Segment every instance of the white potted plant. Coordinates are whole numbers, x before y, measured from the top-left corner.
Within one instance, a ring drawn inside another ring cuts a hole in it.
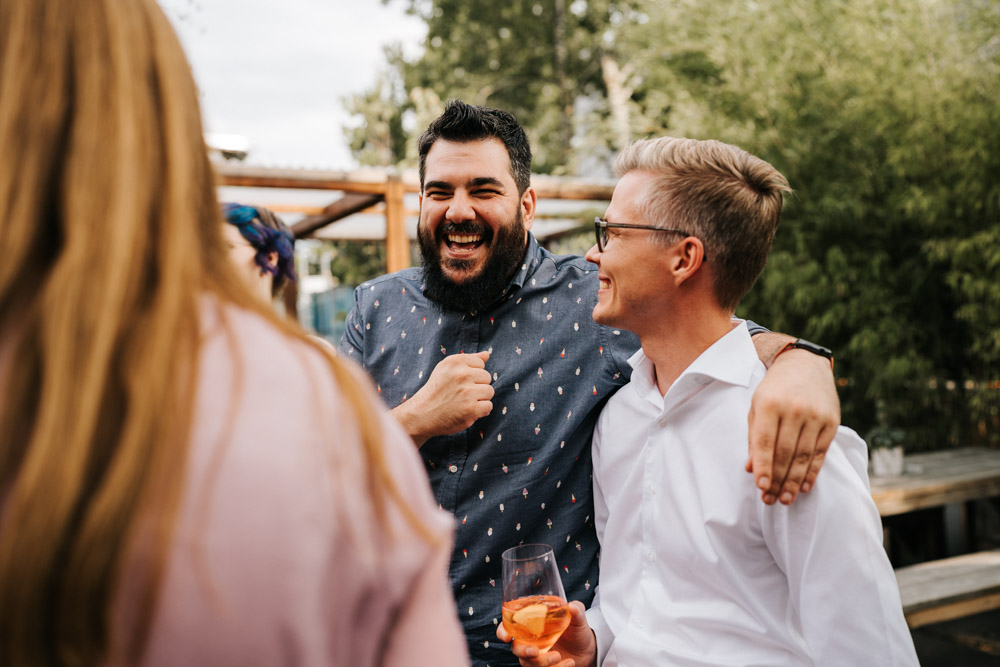
[[[903,442],[905,438],[904,430],[889,425],[884,402],[880,400],[877,404],[877,426],[867,433],[866,439],[869,449],[869,472],[872,477],[890,477],[903,475],[904,453]]]

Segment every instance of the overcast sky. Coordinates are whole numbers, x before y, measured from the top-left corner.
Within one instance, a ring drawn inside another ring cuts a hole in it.
[[[343,139],[342,124],[350,122],[341,102],[343,96],[371,87],[378,69],[384,66],[383,45],[400,42],[409,54],[416,53],[426,29],[421,21],[405,14],[402,0],[396,0],[386,7],[378,0],[159,0],[179,33],[201,91],[202,110],[207,132],[242,135],[251,143],[247,163],[276,166],[346,169],[356,166]]]

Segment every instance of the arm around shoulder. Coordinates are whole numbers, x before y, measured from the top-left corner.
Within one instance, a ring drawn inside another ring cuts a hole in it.
[[[809,492],[814,485],[840,420],[840,404],[829,359],[802,349],[786,349],[792,338],[783,334],[762,333],[752,337],[758,355],[769,369],[753,396],[749,418],[749,458],[746,471],[753,473],[765,503],[772,504],[780,499],[783,504],[792,504],[799,492]]]

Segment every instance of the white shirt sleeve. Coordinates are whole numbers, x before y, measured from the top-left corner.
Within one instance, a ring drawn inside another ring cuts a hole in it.
[[[866,470],[867,450],[865,443],[851,429],[841,428],[831,446],[819,480],[812,493],[800,495],[793,506],[760,506],[761,524],[765,541],[777,564],[786,575],[789,587],[789,618],[801,618],[801,630],[810,654],[817,657],[819,665],[877,664],[887,667],[918,664],[911,637],[905,622],[894,573],[883,548],[880,517],[870,494]]]

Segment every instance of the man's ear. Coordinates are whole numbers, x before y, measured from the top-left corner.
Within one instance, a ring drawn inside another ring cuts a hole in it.
[[[673,246],[671,250],[670,270],[676,286],[680,285],[697,274],[705,260],[704,246],[701,240],[693,236],[689,236]]]
[[[530,230],[532,226],[536,210],[537,202],[537,195],[533,188],[529,186],[521,197],[520,203],[523,222],[525,230]]]

